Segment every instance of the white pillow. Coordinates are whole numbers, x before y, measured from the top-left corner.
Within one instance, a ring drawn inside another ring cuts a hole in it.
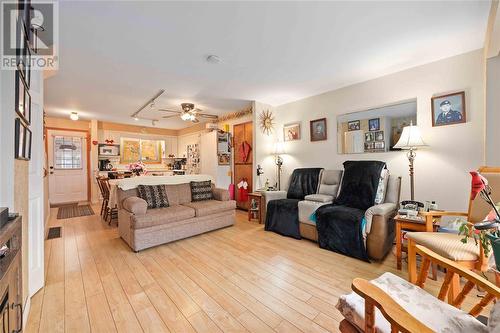
[[[389,177],[389,173],[388,169],[384,168],[381,172],[375,200],[375,204],[379,204],[384,203],[387,187]]]

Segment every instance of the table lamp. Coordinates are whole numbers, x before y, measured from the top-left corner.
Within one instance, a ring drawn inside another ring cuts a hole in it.
[[[275,158],[275,163],[277,167],[277,189],[280,190],[281,182],[280,183],[281,170],[283,163],[283,159],[280,155],[285,154],[284,143],[283,141],[278,141],[276,142],[275,142],[273,151]]]
[[[410,151],[407,154],[409,162],[410,188],[411,186],[411,200],[414,201],[414,160],[416,156],[415,150],[419,147],[427,146],[423,140],[421,136],[420,130],[415,124],[414,126],[411,122],[410,126],[404,127],[400,138],[393,148],[398,148]]]

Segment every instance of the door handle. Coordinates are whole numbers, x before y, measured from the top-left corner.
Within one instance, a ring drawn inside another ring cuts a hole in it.
[[[54,169],[54,167],[52,166],[48,167],[51,169]]]
[[[52,171],[50,171],[50,174],[54,174],[54,172]]]
[[[22,332],[23,328],[23,310],[22,305],[21,303],[15,304],[13,303],[11,306],[11,307],[13,310],[16,306],[19,311],[20,309],[20,328],[12,331],[14,333],[18,333]]]

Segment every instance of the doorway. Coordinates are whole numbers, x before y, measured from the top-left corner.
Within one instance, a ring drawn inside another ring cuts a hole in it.
[[[49,183],[49,202],[52,206],[70,203],[89,201],[89,168],[88,164],[89,160],[88,147],[88,132],[65,130],[49,130],[47,131],[48,147]]]

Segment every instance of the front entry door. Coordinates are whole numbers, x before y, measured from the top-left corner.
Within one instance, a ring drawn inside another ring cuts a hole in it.
[[[87,201],[88,197],[87,192],[88,181],[87,170],[87,146],[86,133],[82,132],[78,132],[54,130],[48,130],[48,151],[49,173],[49,200],[52,205],[57,204],[75,202]]]

